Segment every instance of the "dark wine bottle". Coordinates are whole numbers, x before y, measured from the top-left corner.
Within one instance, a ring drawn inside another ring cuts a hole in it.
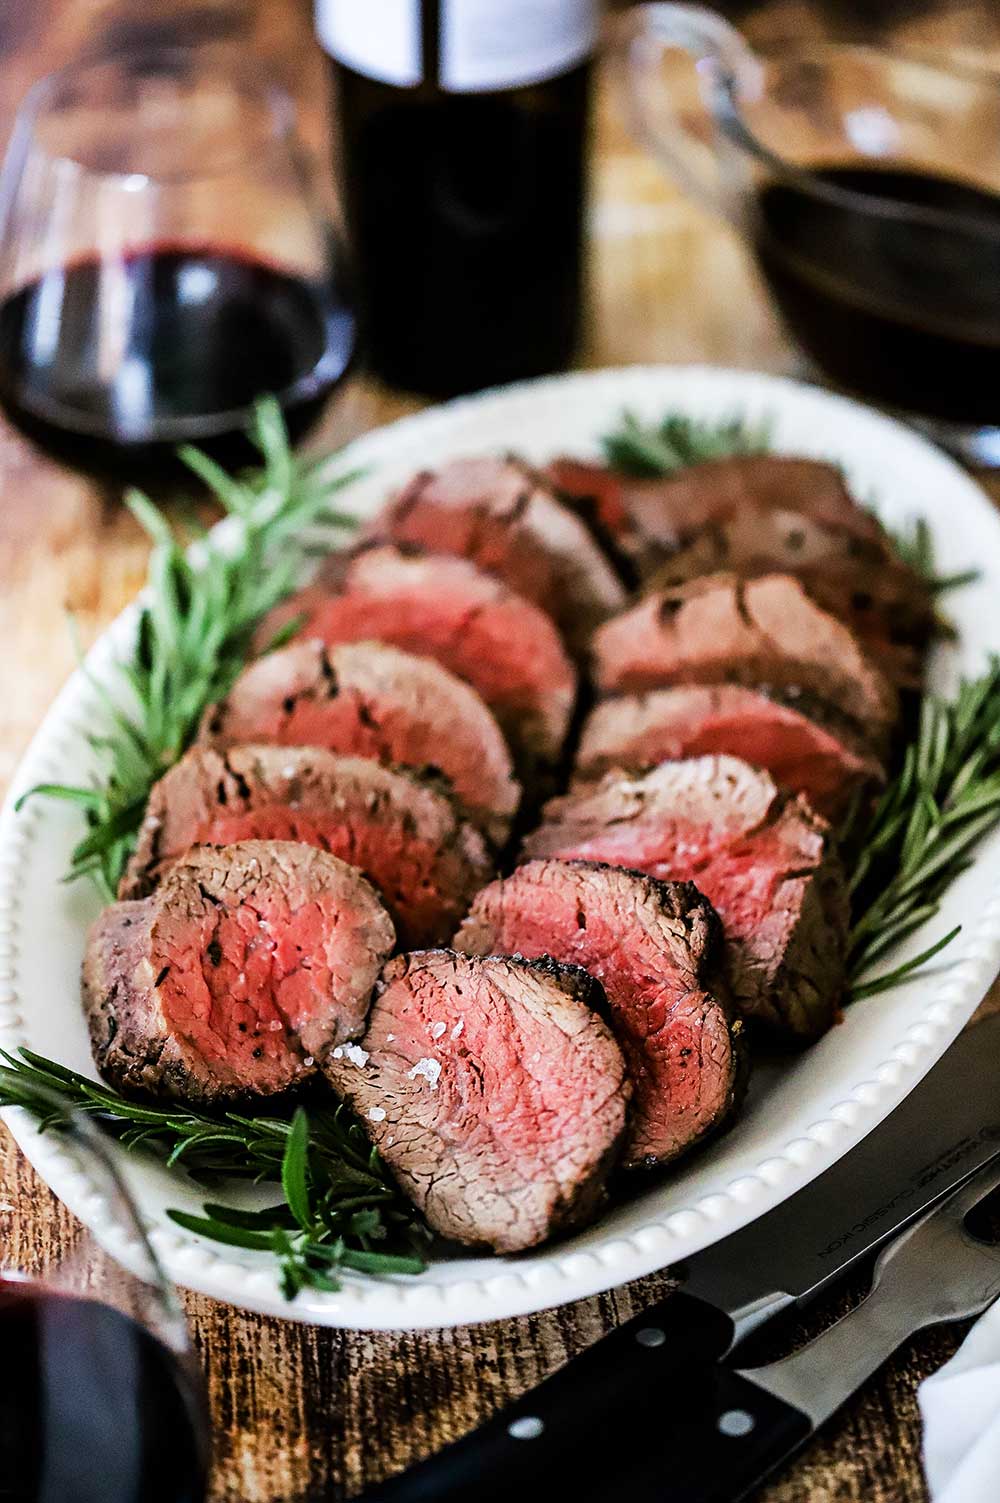
[[[596,40],[597,0],[317,0],[317,26],[333,72],[340,166],[370,367],[387,382],[429,395],[447,396],[564,367],[574,355],[580,326],[590,60]]]

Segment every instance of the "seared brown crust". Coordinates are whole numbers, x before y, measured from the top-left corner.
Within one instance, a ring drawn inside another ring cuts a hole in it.
[[[125,1094],[162,1096],[202,1105],[276,1093],[309,1076],[328,1049],[362,1031],[375,978],[395,942],[393,926],[372,888],[354,868],[323,851],[293,842],[250,841],[220,849],[200,847],[175,864],[152,897],[110,905],[90,929],[83,966],[83,996],[95,1061],[102,1075]]]
[[[242,744],[312,745],[345,754],[442,774],[476,823],[499,845],[506,840],[520,794],[504,738],[492,715],[474,690],[434,662],[372,641],[326,648],[318,642],[303,642],[275,651],[251,664],[239,677],[226,699],[206,710],[198,741],[219,750]]]
[[[699,464],[663,480],[637,480],[603,466],[566,459],[555,460],[547,469],[560,494],[593,522],[634,581],[643,581],[647,592],[723,571],[749,578],[782,572],[798,577],[817,604],[846,623],[871,652],[887,676],[901,688],[920,688],[926,647],[940,629],[928,583],[900,558],[893,541],[873,516],[853,500],[837,467],[815,461],[776,455],[750,455]]]
[[[657,544],[666,556],[706,526],[728,522],[747,510],[792,512],[821,526],[849,534],[865,544],[889,550],[888,536],[875,517],[855,502],[838,467],[804,458],[765,454],[739,456],[700,463],[662,480],[625,481],[624,505],[631,519],[652,546]]]
[[[663,764],[642,777],[612,772],[597,784],[548,803],[542,825],[524,841],[525,858],[591,858],[650,873],[659,879],[693,881],[719,914],[726,937],[729,982],[739,1011],[789,1042],[805,1042],[828,1030],[837,1015],[844,988],[849,910],[846,881],[827,826],[802,798],[779,793],[768,774],[730,756],[707,756]]]
[[[728,571],[746,580],[780,572],[798,578],[813,601],[847,625],[897,686],[916,689],[922,684],[924,654],[937,629],[936,610],[926,582],[893,554],[887,544],[862,538],[845,529],[824,526],[800,512],[747,505],[725,520],[702,527],[661,563],[647,580],[647,591],[669,588],[704,575]]]
[[[582,649],[595,626],[624,604],[624,588],[585,524],[558,499],[544,478],[516,457],[455,459],[438,470],[418,473],[372,522],[367,535],[372,539],[420,546],[470,559],[480,568],[505,580],[513,590],[552,615],[573,649]]]
[[[798,580],[786,575],[770,575],[747,582],[726,574],[708,576],[677,587],[656,592],[598,630],[592,643],[597,681],[604,692],[638,691],[676,684],[733,682],[765,687],[806,689],[829,701],[861,727],[875,750],[882,751],[899,712],[896,692],[846,627],[810,601]]]
[[[630,1090],[620,1049],[593,1004],[601,989],[578,969],[497,956],[475,959],[445,949],[398,956],[383,971],[360,1050],[334,1051],[324,1068],[336,1089],[349,1101],[400,1183],[436,1231],[449,1239],[506,1253],[521,1251],[592,1218],[603,1204],[605,1183],[620,1151]]]
[[[123,878],[118,896],[126,900],[151,893],[169,866],[195,844],[221,845],[253,838],[300,840],[328,851],[360,869],[377,888],[396,925],[402,946],[441,943],[450,936],[476,890],[492,877],[496,865],[482,833],[464,818],[446,788],[405,770],[386,768],[369,759],[339,756],[317,748],[248,746],[222,752],[195,747],[153,787],[134,855]]]
[[[549,954],[562,963],[581,965],[600,981],[608,997],[614,1031],[622,1048],[635,1091],[625,1152],[628,1167],[650,1166],[674,1159],[727,1122],[741,1094],[745,1071],[743,1024],[733,1019],[722,967],[721,927],[710,905],[691,883],[667,883],[597,862],[534,860],[482,890],[456,936],[455,946],[472,954],[517,953],[536,958]]]

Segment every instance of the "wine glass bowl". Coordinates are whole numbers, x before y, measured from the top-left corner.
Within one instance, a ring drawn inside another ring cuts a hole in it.
[[[45,1120],[51,1147],[87,1185],[87,1219],[103,1228],[102,1242],[116,1261],[110,1264],[90,1234],[82,1231],[37,1273],[11,1262],[10,1250],[0,1249],[0,1497],[12,1503],[203,1503],[208,1468],[208,1435],[205,1394],[177,1298],[162,1269],[130,1195],[96,1126],[53,1096]],[[35,1109],[45,1105],[45,1091],[36,1091]]]
[[[268,391],[277,397],[296,438],[310,426],[351,363],[356,327],[344,255],[295,129],[293,103],[283,91],[223,48],[125,54],[71,66],[36,85],[19,114],[0,180],[0,402],[24,431],[86,469],[155,469],[184,441],[206,446],[222,459],[242,457],[241,440],[255,399]]]

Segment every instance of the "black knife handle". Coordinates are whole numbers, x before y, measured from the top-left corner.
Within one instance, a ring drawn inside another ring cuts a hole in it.
[[[732,1322],[709,1304],[678,1292],[600,1340],[489,1422],[428,1460],[363,1494],[363,1503],[550,1503],[554,1497],[571,1496],[575,1503],[602,1503],[627,1494],[630,1503],[728,1503],[741,1497],[800,1445],[811,1431],[808,1418],[717,1363],[733,1338]]]

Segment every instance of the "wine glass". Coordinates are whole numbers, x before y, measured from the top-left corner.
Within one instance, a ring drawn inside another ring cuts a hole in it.
[[[36,1275],[12,1260],[10,1248],[0,1245],[0,1498],[10,1503],[203,1503],[208,1461],[207,1410],[201,1375],[192,1355],[183,1314],[98,1128],[52,1095],[43,1142],[48,1153],[57,1156],[64,1183],[116,1262],[104,1261],[94,1240],[86,1232],[55,1262]]]
[[[160,468],[179,443],[196,442],[224,462],[249,457],[243,436],[254,399],[268,391],[278,398],[294,438],[307,430],[350,365],[356,340],[353,304],[341,245],[296,132],[292,101],[253,65],[224,47],[124,54],[74,64],[36,84],[20,110],[0,178],[0,402],[22,430],[78,467],[144,476]]]

